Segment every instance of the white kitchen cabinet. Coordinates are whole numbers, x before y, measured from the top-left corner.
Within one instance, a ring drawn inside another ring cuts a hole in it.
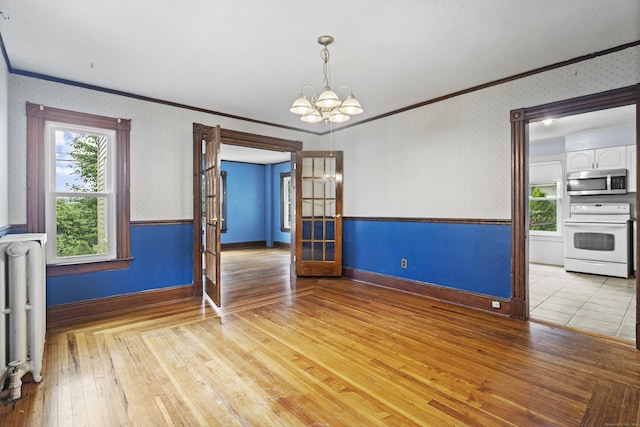
[[[567,153],[567,172],[571,172],[578,171],[596,169],[627,169],[627,150],[626,146],[617,146],[611,147],[587,150],[583,150]]]
[[[637,186],[636,182],[637,178],[637,145],[627,145],[627,150],[626,159],[627,165],[626,167],[628,171],[627,176],[627,184],[628,192],[637,192]]]

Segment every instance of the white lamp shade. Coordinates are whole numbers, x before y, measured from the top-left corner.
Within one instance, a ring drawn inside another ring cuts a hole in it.
[[[297,114],[304,115],[312,113],[315,110],[309,100],[303,95],[302,95],[294,101],[290,109],[291,112]]]
[[[332,91],[328,86],[320,95],[315,103],[318,108],[331,109],[339,106],[342,103],[336,93]]]
[[[332,122],[341,123],[339,122],[344,122],[350,119],[350,116],[341,112],[339,109],[335,109],[337,110],[332,111],[329,116],[329,120]]]
[[[339,109],[341,113],[349,115],[355,115],[359,114],[363,112],[363,110],[360,104],[354,96],[349,95],[345,101],[344,101]]]
[[[322,121],[323,119],[322,115],[316,110],[313,110],[311,113],[303,115],[299,118],[303,121],[309,123],[316,123]]]

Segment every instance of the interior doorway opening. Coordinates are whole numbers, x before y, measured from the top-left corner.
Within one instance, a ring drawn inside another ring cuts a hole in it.
[[[628,219],[637,217],[636,201],[635,126],[636,106],[632,105],[531,122],[528,128],[529,152],[529,217],[530,221],[529,254],[529,313],[532,320],[629,341],[635,341],[636,296],[635,275],[636,268],[632,260],[634,222]],[[571,177],[604,175],[615,169],[626,181],[619,192],[600,189],[576,191],[572,186],[569,192],[567,186]],[[587,252],[581,251],[582,241],[575,247],[574,240],[585,236],[616,243],[615,248],[594,246]],[[590,212],[581,213],[585,208]]]
[[[203,150],[203,142],[210,138],[216,128],[209,126],[194,123],[193,130],[193,173],[194,223],[193,229],[194,295],[203,295],[204,273],[205,261],[203,256],[205,235],[204,230],[204,225],[207,221],[203,214],[205,210],[204,196],[207,178],[204,169],[206,154]],[[230,148],[228,156],[238,161],[241,155],[246,159],[257,158],[282,153],[289,159],[291,165],[295,164],[296,152],[302,150],[302,142],[264,136],[225,129],[220,129],[220,148],[225,147]],[[295,252],[295,228],[291,228],[290,256],[291,262],[290,275],[295,275],[295,265],[292,260]],[[217,264],[215,268],[219,272],[221,268],[219,255],[212,258]],[[221,156],[219,154],[217,168],[220,169]],[[295,186],[294,174],[291,174],[293,180],[291,185]],[[215,238],[220,239],[220,230],[216,230],[218,234]],[[219,288],[223,283],[218,283]]]
[[[512,317],[528,320],[530,307],[529,258],[530,225],[529,208],[530,197],[529,184],[529,124],[546,119],[559,118],[629,105],[637,105],[637,101],[640,96],[640,84],[628,87],[524,109],[511,110],[512,158],[512,185],[513,189],[512,206],[512,263],[513,267],[512,294]],[[636,294],[635,339],[636,347],[640,349],[640,318],[637,308],[640,301],[638,294],[639,283],[637,276],[635,282]],[[638,111],[636,107],[635,126],[635,144],[636,148],[633,158],[637,165],[638,127]],[[634,260],[637,264],[638,253],[637,244],[633,248]],[[636,192],[635,203],[638,207],[638,197]],[[637,189],[638,176],[634,183]]]

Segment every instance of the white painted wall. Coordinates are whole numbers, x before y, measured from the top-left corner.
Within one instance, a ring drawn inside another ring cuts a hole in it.
[[[9,221],[13,224],[26,224],[26,102],[39,103],[46,106],[114,117],[131,119],[131,217],[132,221],[192,219],[192,131],[194,122],[214,126],[218,124],[225,128],[270,136],[302,141],[305,145],[320,137],[306,133],[293,131],[135,99],[17,75],[10,75],[9,124],[9,162],[10,166],[9,187]]]
[[[9,224],[9,197],[8,144],[8,133],[7,129],[8,113],[8,72],[6,63],[3,55],[0,55],[2,59],[0,62],[0,230]]]
[[[344,215],[368,217],[409,217],[511,219],[511,161],[510,110],[523,107],[528,107],[640,83],[640,47],[634,47],[626,50],[484,89],[348,129],[323,136],[318,149],[332,149],[345,151],[344,202]],[[359,94],[359,99],[366,110],[366,94]]]

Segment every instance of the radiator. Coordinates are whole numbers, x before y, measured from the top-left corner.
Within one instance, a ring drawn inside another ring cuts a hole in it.
[[[28,372],[32,373],[34,381],[39,382],[43,379],[41,375],[46,328],[45,261],[44,246],[46,239],[45,234],[17,234],[0,237],[0,371],[1,377],[0,388],[3,394],[10,394],[10,399],[15,400],[21,396],[22,376]]]

